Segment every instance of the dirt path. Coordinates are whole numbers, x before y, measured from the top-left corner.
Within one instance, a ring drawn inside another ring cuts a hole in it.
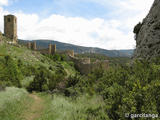
[[[41,98],[34,94],[30,94],[29,96],[33,99],[33,104],[32,102],[30,106],[28,106],[28,110],[27,108],[24,113],[22,115],[24,120],[34,120],[40,117],[42,113],[44,108],[43,101]]]

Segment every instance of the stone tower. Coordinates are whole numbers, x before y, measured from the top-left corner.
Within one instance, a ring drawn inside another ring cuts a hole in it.
[[[33,42],[33,50],[37,50],[37,47],[36,42]]]
[[[32,42],[31,45],[31,49],[33,50],[37,50],[37,47],[36,42]]]
[[[71,56],[74,57],[74,50],[71,50]]]
[[[9,38],[13,40],[12,41],[13,43],[17,43],[17,20],[16,16],[12,15],[6,15],[8,16],[4,16],[4,35]]]
[[[27,48],[30,49],[31,49],[31,42],[28,42],[27,44]]]
[[[56,44],[52,45],[53,44],[49,44],[48,49],[48,54],[55,54],[56,52]]]
[[[52,44],[49,44],[48,49],[48,54],[52,54]]]
[[[57,53],[56,52],[56,44],[54,44],[53,47],[53,54]]]

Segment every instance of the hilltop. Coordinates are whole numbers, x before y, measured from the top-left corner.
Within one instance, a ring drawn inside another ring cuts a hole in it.
[[[131,57],[133,55],[133,51],[135,51],[131,49],[129,50],[108,50],[99,48],[91,47],[87,47],[79,46],[71,44],[65,43],[60,42],[51,40],[33,40],[37,43],[38,49],[47,49],[49,44],[56,44],[57,48],[57,49],[62,50],[74,50],[76,54],[77,53],[81,54],[84,53],[96,53],[105,55],[109,57]],[[25,44],[29,41],[27,40],[19,40],[19,42],[18,40],[19,44]]]

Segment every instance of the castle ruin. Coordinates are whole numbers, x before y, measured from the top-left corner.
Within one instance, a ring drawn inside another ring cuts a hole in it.
[[[27,44],[27,48],[30,49],[31,49],[31,42],[28,42]]]
[[[64,50],[62,51],[58,51],[59,54],[64,54],[69,56],[74,57],[74,50]]]
[[[27,42],[27,45],[26,45],[28,49],[37,50],[37,46],[36,42]]]
[[[56,44],[52,45],[53,44],[49,44],[48,49],[48,54],[55,54],[56,52]]]
[[[99,68],[103,68],[101,69],[107,70],[109,67],[109,61],[107,60],[99,61],[98,59],[96,62],[92,62],[91,63],[90,58],[79,58],[70,56],[70,60],[74,62],[76,68],[81,74],[85,74],[86,75],[90,73],[96,69]]]
[[[33,50],[37,50],[37,47],[36,42],[32,42],[31,45],[31,49]]]
[[[8,16],[4,16],[4,35],[12,40],[12,43],[17,43],[17,20],[16,16],[12,15],[6,15]]]
[[[93,63],[91,62],[90,58],[82,58],[80,59],[75,57],[74,50],[64,50],[60,51],[59,49],[57,52],[56,48],[56,44],[52,45],[53,44],[49,44],[47,49],[43,49],[41,50],[37,49],[37,45],[35,41],[31,41],[33,42],[29,42],[25,45],[27,45],[27,48],[32,50],[39,51],[44,54],[49,54],[54,55],[56,53],[60,54],[64,54],[68,56],[68,60],[70,60],[74,62],[75,63],[75,67],[79,70],[79,72],[83,74],[87,74],[94,70],[95,69],[99,67],[102,67],[104,69],[108,69],[109,65],[109,61],[108,60],[104,61],[97,61]],[[16,16],[12,15],[6,15],[8,16],[4,16],[4,33],[5,37],[10,38],[12,40],[11,43],[17,43],[17,20]],[[0,41],[1,41],[3,36],[1,32],[0,33]]]

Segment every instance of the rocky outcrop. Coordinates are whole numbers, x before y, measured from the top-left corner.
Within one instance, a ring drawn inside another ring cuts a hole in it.
[[[137,58],[142,58],[149,59],[155,57],[160,56],[160,0],[155,0],[149,12],[149,13],[143,21],[142,23],[138,23],[135,27],[133,32],[135,33],[136,45],[136,49],[134,53],[134,57]]]

